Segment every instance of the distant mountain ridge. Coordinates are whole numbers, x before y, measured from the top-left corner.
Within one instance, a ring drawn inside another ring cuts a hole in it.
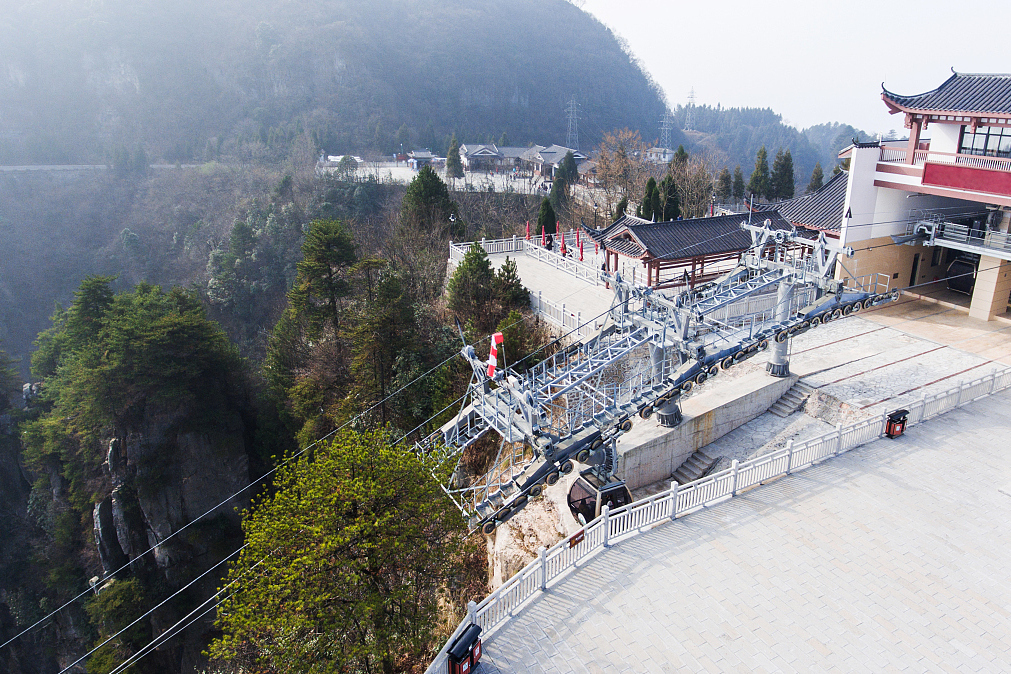
[[[107,160],[117,147],[143,146],[153,160],[186,162],[257,145],[266,159],[291,146],[304,132],[328,152],[391,152],[401,146],[440,148],[453,131],[461,137],[507,134],[514,144],[549,138],[563,143],[567,132],[566,103],[574,96],[580,106],[580,142],[586,146],[595,145],[603,131],[624,127],[651,130],[666,108],[661,91],[623,50],[608,28],[564,0],[455,0],[446,2],[335,0],[320,2],[109,0],[95,4],[60,0],[44,3],[23,2],[0,23],[0,164],[71,163]]]

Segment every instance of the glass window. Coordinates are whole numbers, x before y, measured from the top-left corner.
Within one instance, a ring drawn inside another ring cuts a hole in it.
[[[1011,156],[1011,128],[999,127],[978,127],[975,132],[971,132],[971,127],[963,127],[963,133],[959,151],[964,154],[985,155],[1007,157]]]

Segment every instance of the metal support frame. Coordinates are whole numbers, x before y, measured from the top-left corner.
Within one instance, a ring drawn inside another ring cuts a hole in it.
[[[801,237],[794,231],[774,230],[769,221],[759,225],[740,225],[752,235],[753,245],[735,269],[715,281],[671,297],[640,284],[628,283],[617,272],[603,275],[615,294],[601,333],[586,342],[577,342],[525,372],[502,367],[489,379],[486,364],[469,345],[460,354],[472,366],[473,374],[464,403],[456,418],[417,444],[417,452],[436,455],[439,463],[456,462],[451,483],[443,487],[475,528],[492,529],[511,516],[562,474],[573,470],[573,461],[593,464],[596,475],[606,480],[617,471],[616,439],[631,428],[633,415],[647,418],[655,412],[667,423],[680,421],[679,399],[719,371],[751,357],[778,341],[849,312],[858,301],[863,306],[891,300],[895,296],[848,288],[831,278],[838,255],[853,253],[830,244],[823,235],[814,241]],[[502,438],[494,467],[484,476],[467,477],[459,462],[464,449],[491,429]],[[755,311],[716,321],[711,316],[755,297],[765,297],[777,283],[781,292],[774,311]],[[815,298],[802,308],[790,299],[796,286],[799,296]]]

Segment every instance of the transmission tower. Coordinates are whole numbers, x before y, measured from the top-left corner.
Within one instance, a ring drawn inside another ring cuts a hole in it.
[[[695,94],[693,86],[688,97],[688,103],[686,110],[684,130],[687,131],[691,131],[693,123],[693,111],[695,103]]]
[[[661,126],[660,129],[661,133],[660,142],[660,148],[670,149],[671,145],[671,132],[673,125],[673,118],[669,109],[665,111],[663,118],[660,122]]]
[[[568,128],[566,140],[566,146],[571,149],[579,151],[578,130],[578,104],[574,96],[569,102],[566,109],[568,122]]]

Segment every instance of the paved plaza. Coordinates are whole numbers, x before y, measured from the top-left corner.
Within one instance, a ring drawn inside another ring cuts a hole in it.
[[[1011,670],[1011,461],[1011,395],[1004,392],[915,427],[898,440],[881,439],[829,461],[623,541],[595,555],[485,636],[485,652],[479,672],[788,672],[834,671],[999,672]]]

